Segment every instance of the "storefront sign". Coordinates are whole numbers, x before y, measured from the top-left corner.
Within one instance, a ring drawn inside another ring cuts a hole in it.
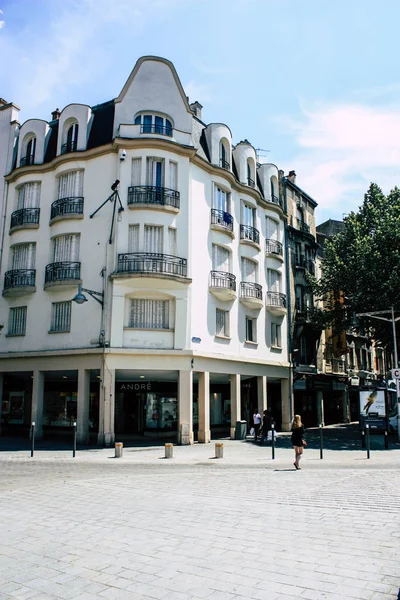
[[[119,391],[151,391],[151,382],[147,382],[149,383],[127,383],[119,384]]]

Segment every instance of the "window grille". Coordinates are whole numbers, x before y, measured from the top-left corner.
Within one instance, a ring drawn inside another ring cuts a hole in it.
[[[163,226],[153,226],[145,225],[144,231],[145,247],[145,252],[156,253],[163,253]]]
[[[52,304],[52,309],[51,324],[50,331],[55,332],[66,332],[70,331],[71,323],[71,311],[72,301],[67,301],[65,302],[58,302]]]
[[[219,336],[229,337],[229,312],[220,309],[216,309],[216,335]]]
[[[26,328],[27,308],[25,305],[20,307],[10,308],[9,315],[9,320],[8,335],[15,335],[24,336],[26,332]]]
[[[41,182],[33,182],[24,184],[19,188],[18,193],[18,200],[17,209],[19,210],[25,208],[38,208],[40,203]]]
[[[163,300],[134,299],[131,300],[129,320],[129,327],[141,329],[169,329],[169,301]]]
[[[281,324],[271,323],[271,345],[272,347],[281,348]]]
[[[79,197],[83,196],[83,170],[73,171],[67,173],[60,176],[58,182],[58,199],[61,199],[73,197]]]
[[[79,261],[79,256],[80,234],[70,234],[72,235],[59,236],[54,239],[54,262],[63,262],[65,261],[70,262]]]
[[[27,243],[25,244],[18,244],[13,247],[12,260],[12,270],[31,269],[35,269],[35,251],[36,243]]]

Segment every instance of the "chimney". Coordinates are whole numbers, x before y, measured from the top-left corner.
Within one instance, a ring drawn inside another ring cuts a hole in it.
[[[60,114],[61,114],[59,109],[58,108],[50,114],[52,114],[52,118],[53,122],[54,120],[58,120],[60,118]]]
[[[293,183],[296,183],[296,174],[294,170],[291,170],[291,172],[290,170],[287,178]]]
[[[195,116],[201,120],[201,116],[202,112],[201,112],[203,107],[197,100],[189,105],[191,110]]]

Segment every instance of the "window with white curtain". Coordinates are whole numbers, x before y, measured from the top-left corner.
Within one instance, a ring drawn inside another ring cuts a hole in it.
[[[19,187],[18,192],[18,202],[17,209],[32,208],[38,208],[40,204],[41,182],[32,182],[30,183],[26,183]]]
[[[169,226],[168,231],[168,254],[174,256],[178,255],[177,254],[177,248],[176,233],[176,229]]]
[[[27,308],[25,305],[20,307],[16,307],[10,308],[9,312],[8,335],[17,336],[24,336],[26,332]]]
[[[213,208],[225,212],[230,213],[230,193],[216,185],[214,185]]]
[[[132,161],[131,182],[131,186],[140,186],[141,184],[141,179],[142,159],[140,158],[133,158]]]
[[[52,303],[51,323],[50,328],[50,332],[69,332],[71,327],[71,313],[72,301],[67,301],[61,302]]]
[[[169,300],[137,299],[131,299],[130,303],[129,320],[128,327],[142,329],[169,329]]]
[[[269,217],[266,217],[266,238],[272,240],[279,241],[279,222]]]
[[[145,225],[144,230],[144,248],[145,252],[154,253],[163,253],[163,226],[155,226]]]
[[[280,292],[281,290],[281,276],[279,272],[275,270],[271,269],[267,269],[268,290],[274,292]]]
[[[35,257],[36,243],[24,243],[13,246],[12,251],[12,262],[11,266],[12,270],[29,269],[35,269]]]
[[[257,278],[256,275],[257,267],[257,263],[254,261],[246,258],[242,258],[242,281],[247,282],[255,283]]]
[[[62,175],[58,178],[58,199],[61,199],[75,197],[83,197],[83,170],[77,170],[66,173]]]
[[[281,325],[276,323],[271,323],[271,346],[277,348],[281,348]]]
[[[139,224],[129,225],[128,242],[128,252],[138,252],[139,250]]]
[[[169,172],[170,176],[169,185],[170,189],[174,190],[178,190],[178,165],[176,162],[170,161],[169,164]]]
[[[79,262],[79,256],[80,234],[68,234],[70,235],[65,235],[54,238],[53,243],[53,262]]]
[[[229,337],[230,334],[229,329],[229,311],[222,310],[217,308],[216,311],[216,336],[221,337]]]
[[[147,157],[147,185],[152,186],[160,187],[164,187],[164,161],[165,160],[153,157]]]
[[[230,256],[229,250],[221,246],[213,244],[212,249],[212,254],[213,270],[218,271],[229,272]]]

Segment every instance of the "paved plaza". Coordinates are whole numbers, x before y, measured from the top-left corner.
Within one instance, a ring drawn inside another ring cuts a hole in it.
[[[94,600],[109,599],[218,600],[251,599],[264,600],[293,598],[363,600],[398,599],[400,580],[400,446],[392,443],[389,450],[373,450],[369,461],[365,451],[342,443],[340,451],[328,444],[321,461],[316,443],[308,444],[301,471],[295,471],[288,437],[278,439],[275,460],[271,459],[271,446],[258,447],[249,441],[224,441],[224,459],[214,459],[214,443],[174,448],[174,459],[165,460],[163,446],[125,448],[122,459],[115,459],[113,449],[78,450],[76,459],[69,450],[37,450],[32,460],[26,448],[9,450],[3,443],[0,458],[0,600],[42,600],[55,599]]]

